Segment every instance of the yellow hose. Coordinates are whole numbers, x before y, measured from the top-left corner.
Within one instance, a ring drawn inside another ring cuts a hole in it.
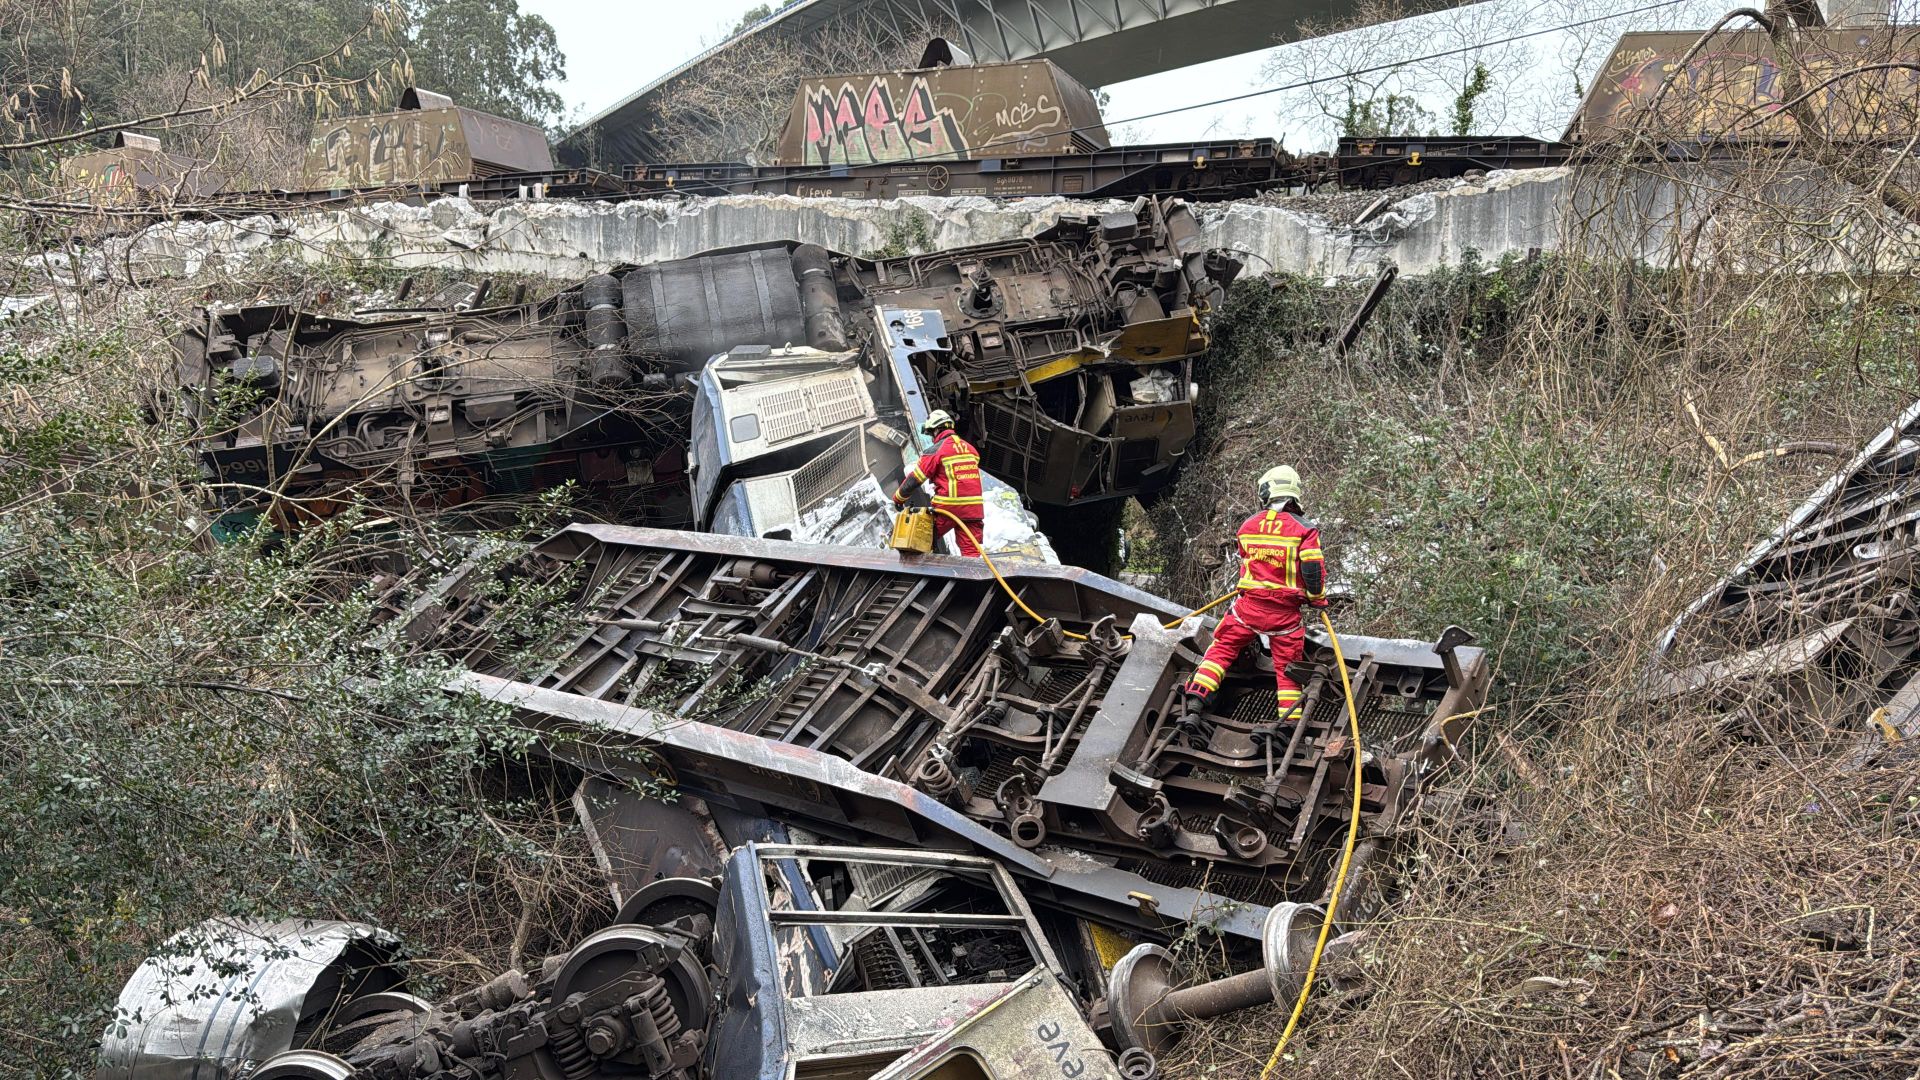
[[[1353,766],[1351,810],[1347,837],[1322,924],[1304,981],[1286,1025],[1259,1079],[1267,1080],[1275,1068],[1301,1017],[1316,977],[1330,931],[1335,921],[1338,905],[1357,842],[1361,816],[1362,746],[1356,706],[1340,642],[1326,611],[1323,607],[1319,613],[1333,648],[1349,717]],[[1038,624],[1046,621],[1023,600],[1001,574],[977,535],[966,522],[947,510],[936,506],[932,510],[947,517],[973,541],[997,582],[1020,609]],[[1162,626],[1171,630],[1186,619],[1211,609],[1237,595],[1237,589],[1216,599]],[[1087,635],[1064,630],[1067,637],[1084,641]]]
[[[1320,614],[1334,651],[1349,715],[1352,744],[1351,750],[1353,762],[1352,801],[1348,834],[1323,921],[1304,981],[1286,1025],[1260,1076],[1264,1080],[1273,1072],[1300,1019],[1312,988],[1330,931],[1336,917],[1338,905],[1356,845],[1361,814],[1362,752],[1357,712],[1340,642],[1324,607]]]
[[[1017,593],[1001,574],[979,537],[964,520],[944,508],[936,506],[930,509],[948,518],[972,540],[995,579],[1006,593],[1023,612],[1037,623],[1045,623],[1047,620],[1034,611]],[[1173,629],[1186,619],[1205,612],[1238,595],[1236,590],[1219,597],[1205,605],[1164,624],[1162,629]],[[1088,640],[1087,635],[1064,629],[1063,634],[1072,639],[1082,641]]]

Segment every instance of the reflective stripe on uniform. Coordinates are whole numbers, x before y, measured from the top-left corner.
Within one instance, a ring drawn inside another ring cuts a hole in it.
[[[1300,545],[1303,538],[1298,536],[1247,534],[1238,535],[1243,571],[1238,587],[1244,590],[1273,590],[1298,588],[1299,575],[1298,568]],[[1279,581],[1265,581],[1253,575],[1253,567],[1261,562],[1274,565],[1279,571]],[[1262,523],[1263,528],[1269,527],[1276,515],[1270,510],[1268,520]]]

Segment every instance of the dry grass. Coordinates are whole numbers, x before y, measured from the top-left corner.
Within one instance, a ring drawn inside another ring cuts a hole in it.
[[[1152,509],[1160,586],[1177,599],[1215,595],[1223,540],[1248,509],[1248,481],[1278,458],[1299,463],[1340,572],[1359,592],[1347,630],[1431,636],[1449,621],[1470,624],[1497,659],[1496,705],[1470,737],[1470,766],[1442,777],[1425,838],[1365,951],[1367,989],[1340,1010],[1314,1009],[1286,1074],[1351,1077],[1909,1076],[1920,1066],[1920,1009],[1912,984],[1916,788],[1910,755],[1846,771],[1863,718],[1645,707],[1632,699],[1655,634],[1834,464],[1830,456],[1749,457],[1794,442],[1858,443],[1920,391],[1913,363],[1916,292],[1901,257],[1909,238],[1877,206],[1792,163],[1764,160],[1703,174],[1629,166],[1591,168],[1574,196],[1580,230],[1562,256],[1402,283],[1356,353],[1336,359],[1322,345],[1354,297],[1294,281],[1242,286],[1209,372],[1204,440],[1182,482]],[[180,474],[180,447],[134,420],[138,384],[165,363],[159,328],[195,300],[307,291],[306,271],[278,282],[195,282],[169,295],[88,292],[15,353],[32,377],[11,376],[0,431],[14,479],[5,516],[97,557],[86,570],[136,599],[113,633],[165,645],[152,675],[198,674],[295,692],[321,673],[290,660],[303,619],[284,619],[278,653],[235,641],[189,590],[216,575],[185,585],[166,576],[198,549],[178,540],[205,508],[163,479]],[[50,980],[61,999],[0,1013],[10,1061],[78,1060],[62,1029],[97,1030],[98,1006],[149,942],[235,892],[263,908],[299,901],[405,928],[448,984],[562,941],[592,913],[588,873],[543,777],[517,773],[511,787],[470,800],[525,812],[478,826],[504,843],[473,862],[410,865],[426,835],[327,836],[328,865],[365,858],[434,889],[431,903],[396,900],[361,882],[316,899],[303,880],[222,883],[156,898],[131,879],[61,870],[74,896],[109,880],[117,895],[72,906],[94,923],[40,921],[0,936],[0,978],[17,990]],[[230,732],[281,723],[293,737],[268,748],[299,764],[308,713],[174,690],[123,688],[60,699],[107,731],[201,721]],[[78,641],[32,651],[12,642],[0,711],[17,739],[60,750],[49,701],[29,684],[53,666],[126,664],[116,650]],[[1212,1026],[1166,1062],[1173,1077],[1255,1077],[1284,1019],[1268,1009]],[[100,439],[63,458],[36,439],[60,418],[92,418]],[[218,844],[251,843],[270,822],[202,804]],[[299,603],[324,611],[364,563],[341,559]],[[259,793],[258,774],[233,766],[194,776],[222,793]],[[45,594],[43,582],[7,579],[8,600]],[[7,915],[47,898],[11,892]],[[200,867],[191,851],[166,869],[183,876]],[[327,799],[296,804],[319,822]],[[1645,195],[1686,190],[1683,206]]]
[[[1634,698],[1658,632],[1844,459],[1827,449],[1781,456],[1754,452],[1806,442],[1852,450],[1920,392],[1914,357],[1917,298],[1903,260],[1912,238],[1875,200],[1787,162],[1724,166],[1685,206],[1652,216],[1648,190],[1697,183],[1699,171],[1592,167],[1573,196],[1587,214],[1574,253],[1402,286],[1354,355],[1335,359],[1318,344],[1315,326],[1336,326],[1353,297],[1292,282],[1242,286],[1214,361],[1207,441],[1176,492],[1152,510],[1162,581],[1176,596],[1203,595],[1223,568],[1216,552],[1248,505],[1248,479],[1278,460],[1300,463],[1333,560],[1360,595],[1346,630],[1431,636],[1445,620],[1468,624],[1496,656],[1496,706],[1469,737],[1471,765],[1442,778],[1420,850],[1364,949],[1366,989],[1336,1010],[1313,1007],[1280,1075],[1336,1077],[1899,1077],[1920,1071],[1920,930],[1913,909],[1920,798],[1911,752],[1890,752],[1865,770],[1847,766],[1867,732],[1864,714],[1794,715],[1762,688],[1746,703],[1643,705]],[[1167,1060],[1168,1076],[1256,1078],[1286,1016],[1264,1009],[1212,1025]],[[1655,235],[1672,261],[1656,273],[1615,258]],[[1828,259],[1846,272],[1809,273]]]
[[[400,934],[415,952],[427,993],[464,985],[567,947],[611,912],[569,802],[572,780],[520,757],[515,729],[487,711],[436,711],[434,724],[385,725],[380,716],[418,717],[438,694],[367,647],[365,586],[397,556],[459,558],[465,542],[428,519],[370,532],[309,532],[288,545],[214,544],[206,534],[210,509],[179,431],[147,425],[139,406],[173,361],[165,339],[195,303],[329,292],[338,308],[392,282],[381,274],[289,270],[268,280],[203,280],[138,290],[107,285],[57,293],[55,301],[0,326],[0,730],[9,749],[0,759],[0,1055],[10,1075],[84,1075],[122,982],[168,936],[208,918],[311,916],[376,922]]]

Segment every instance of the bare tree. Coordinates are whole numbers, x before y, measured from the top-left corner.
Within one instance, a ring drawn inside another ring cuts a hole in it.
[[[1283,120],[1309,127],[1309,139],[1355,135],[1413,134],[1431,125],[1434,115],[1421,104],[1425,84],[1422,72],[1412,65],[1380,67],[1381,58],[1414,56],[1422,47],[1420,32],[1408,19],[1413,12],[1399,0],[1363,0],[1352,17],[1335,23],[1302,24],[1302,41],[1274,52],[1262,69],[1266,82],[1299,87],[1286,93],[1279,111]]]
[[[228,187],[280,185],[303,151],[306,127],[314,115],[331,110],[362,111],[391,98],[409,75],[404,53],[397,48],[405,27],[398,8],[374,6],[370,15],[346,36],[270,67],[239,69],[230,61],[223,34],[209,26],[197,61],[186,63],[147,62],[139,79],[109,106],[93,102],[65,67],[56,73],[17,68],[9,74],[11,91],[0,103],[0,129],[13,136],[0,144],[0,163],[6,166],[11,194],[0,195],[0,206],[31,211],[74,209],[96,201],[92,192],[75,188],[58,168],[59,162],[121,132],[164,134],[171,162],[211,162],[213,174],[228,177]],[[24,35],[44,37],[62,24],[42,10],[23,16],[17,10],[7,16]],[[357,50],[393,57],[371,65],[353,61]],[[16,64],[45,60],[23,51]],[[199,172],[182,164],[182,178]]]
[[[1719,18],[1676,55],[1658,47],[1644,57],[1624,56],[1600,75],[1578,135],[1594,160],[1640,162],[1666,157],[1675,145],[1700,146],[1735,179],[1749,175],[1759,162],[1768,166],[1769,182],[1790,183],[1808,188],[1794,200],[1845,190],[1850,220],[1875,205],[1920,224],[1920,192],[1915,191],[1913,150],[1920,141],[1920,33],[1894,26],[1837,30],[1809,26],[1812,10],[1787,0],[1770,0],[1765,12],[1741,7]],[[1841,229],[1840,219],[1805,212],[1794,221]],[[1777,205],[1777,191],[1742,196],[1763,206]],[[1850,235],[1875,218],[1871,213],[1844,226]],[[1733,181],[1714,177],[1713,189],[1728,190]]]
[[[1791,117],[1801,153],[1850,184],[1869,193],[1913,223],[1920,224],[1920,196],[1910,180],[1912,154],[1920,134],[1920,51],[1912,32],[1889,31],[1867,37],[1869,48],[1847,55],[1821,57],[1801,33],[1791,13],[1789,0],[1769,0],[1764,23],[1783,82],[1779,109]],[[1905,135],[1905,145],[1890,154],[1879,149],[1886,137]]]
[[[1277,49],[1262,70],[1267,83],[1290,88],[1280,95],[1280,119],[1306,129],[1304,142],[1324,142],[1346,135],[1474,135],[1494,132],[1557,135],[1581,100],[1593,74],[1623,31],[1706,24],[1722,10],[1718,4],[1697,0],[1643,11],[1606,0],[1500,0],[1454,5],[1434,0],[1366,0],[1349,19],[1304,28],[1304,39]]]
[[[845,15],[799,37],[768,30],[713,55],[661,95],[654,136],[671,147],[673,159],[689,161],[743,160],[761,164],[771,159],[802,80],[815,76],[909,68],[916,63],[929,38],[947,35],[949,28],[933,22],[900,24],[869,14]]]

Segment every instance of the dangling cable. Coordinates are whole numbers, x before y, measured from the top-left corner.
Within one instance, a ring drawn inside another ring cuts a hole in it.
[[[1001,574],[979,537],[965,521],[946,509],[936,506],[931,509],[949,519],[966,534],[980,552],[990,571],[1003,590],[1023,612],[1037,623],[1045,623],[1047,620],[1034,611],[1017,593]],[[1236,590],[1217,598],[1205,605],[1162,625],[1164,629],[1173,629],[1186,619],[1205,612],[1231,599],[1238,594]],[[1063,629],[1065,636],[1078,641],[1088,641],[1087,635]]]
[[[1362,749],[1357,710],[1341,644],[1326,611],[1323,607],[1319,613],[1333,649],[1341,680],[1349,722],[1353,765],[1351,810],[1347,837],[1322,924],[1304,981],[1286,1025],[1259,1079],[1267,1080],[1275,1068],[1301,1017],[1316,977],[1356,847],[1361,817]],[[996,581],[1019,608],[1038,624],[1046,621],[1025,602],[1005,579],[971,527],[951,511],[936,506],[932,509],[948,518],[972,540]],[[1237,596],[1237,589],[1216,599],[1162,626],[1171,630],[1186,619],[1211,609]],[[1062,630],[1067,636],[1076,640],[1089,640],[1085,634]]]
[[[1326,610],[1321,608],[1320,615],[1334,651],[1349,715],[1353,763],[1352,800],[1348,834],[1323,921],[1304,981],[1286,1025],[1260,1076],[1264,1080],[1273,1072],[1300,1019],[1314,983],[1331,928],[1334,924],[1341,895],[1356,845],[1361,815],[1362,752],[1357,711],[1341,645]]]

